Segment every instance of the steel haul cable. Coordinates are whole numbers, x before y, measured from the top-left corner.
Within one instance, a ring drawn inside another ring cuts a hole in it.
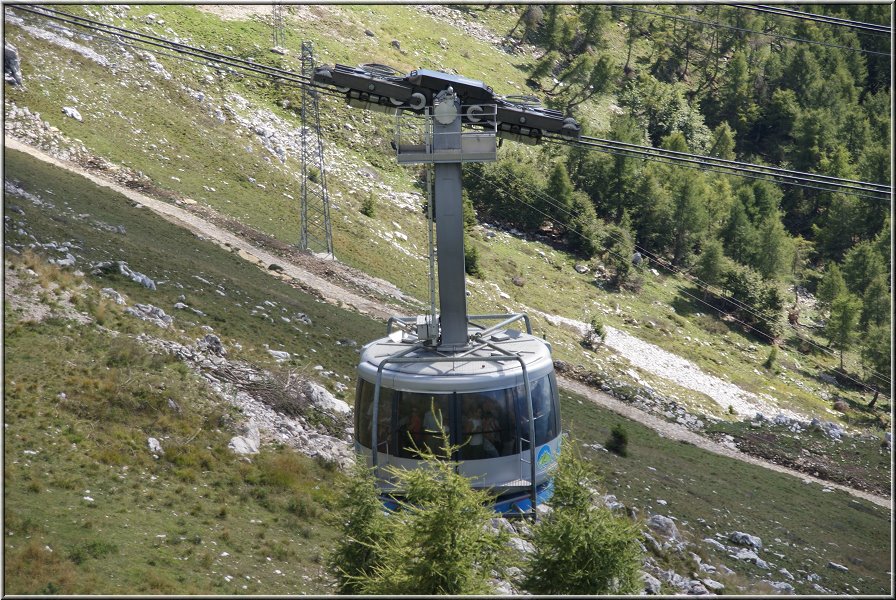
[[[704,282],[698,278],[687,274],[673,265],[659,259],[656,255],[640,246],[634,244],[635,248],[670,270],[686,279],[703,285],[721,298],[730,301],[736,308],[740,309],[754,317],[766,319],[773,315],[760,313],[735,297],[717,293],[725,291],[717,286]],[[566,214],[567,217],[573,217],[572,213],[563,207],[555,203],[546,195],[536,191],[536,195],[545,200],[548,205]],[[774,341],[772,336],[733,316],[734,321],[765,338]],[[682,294],[716,311],[720,309],[684,290],[680,290]],[[831,356],[835,355],[832,351],[816,343],[810,339],[799,338],[813,347]],[[553,216],[548,214],[522,199],[516,198],[546,218],[552,220],[556,220]],[[570,227],[565,223],[561,222],[568,230],[585,239],[590,239],[584,234]],[[889,385],[890,379],[885,375],[869,369],[869,372],[879,377]],[[849,376],[845,376],[850,380],[865,389],[871,389],[868,385]],[[498,190],[495,184],[474,173],[474,177]],[[611,249],[606,251],[623,260],[629,260]],[[616,241],[621,239],[610,234],[610,237]],[[818,363],[815,363],[818,367],[824,367]],[[504,180],[503,184],[510,183]]]
[[[803,38],[792,36],[743,28],[716,22],[707,21],[675,15],[656,12],[619,5],[612,5],[613,8],[657,16],[663,18],[703,25],[719,29],[726,29],[768,37],[811,44],[869,54],[883,56],[890,56],[890,53],[851,47]]]
[[[550,136],[549,141],[595,148],[626,157],[658,160],[667,164],[686,163],[699,166],[693,167],[726,174],[780,182],[779,177],[784,183],[832,192],[838,192],[876,199],[885,198],[843,190],[859,190],[890,194],[890,189],[882,184],[850,180],[728,160],[589,137],[584,137],[578,142],[557,136]],[[326,93],[331,91],[329,87],[314,84],[307,79],[289,71],[197,48],[70,14],[42,7],[38,11],[18,4],[10,8],[32,13],[36,15],[154,46],[205,59],[210,62],[217,63],[278,79],[292,85],[319,88]],[[759,330],[739,320],[741,324],[761,334]],[[715,309],[704,301],[685,292],[689,296]],[[132,47],[137,46],[116,41],[120,44]],[[550,216],[533,207],[538,212],[550,218]],[[583,236],[580,232],[567,228],[578,235]],[[735,299],[735,306],[740,302]]]
[[[823,191],[848,193],[862,197],[881,199],[873,194],[890,194],[889,187],[879,184],[849,180],[727,160],[595,138],[584,137],[577,142],[556,136],[546,135],[545,139],[567,144],[577,144],[611,152],[667,162],[678,162],[686,166],[695,164],[697,168],[746,177],[760,178]],[[296,86],[311,86],[331,95],[337,95],[327,86],[316,85],[292,72],[181,44],[92,20],[62,12],[44,8],[37,10],[20,6],[11,7],[44,17],[108,33],[111,28],[113,35],[120,35],[138,42],[173,50],[254,73],[260,73]]]
[[[546,134],[544,138],[563,145],[589,147],[605,151],[609,151],[634,158],[642,158],[695,165],[694,167],[734,175],[767,179],[780,183],[784,183],[832,192],[838,192],[881,200],[886,200],[891,193],[890,185],[852,180],[743,162],[628,143],[587,136],[583,136],[577,140],[565,138],[552,134]]]
[[[745,10],[750,10],[780,16],[791,17],[816,22],[847,27],[860,30],[866,33],[874,33],[884,35],[891,35],[891,28],[886,25],[872,23],[868,23],[802,11],[777,7],[768,5],[732,4],[733,7]]]

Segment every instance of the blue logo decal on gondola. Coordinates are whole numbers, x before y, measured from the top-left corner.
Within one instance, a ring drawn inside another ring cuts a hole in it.
[[[554,458],[549,445],[544,445],[538,453],[537,460],[537,465],[540,467],[545,467],[552,462],[553,462]]]

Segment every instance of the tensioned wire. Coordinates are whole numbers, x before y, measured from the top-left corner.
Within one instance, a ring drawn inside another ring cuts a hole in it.
[[[769,5],[731,4],[735,8],[754,11],[816,22],[847,27],[861,30],[865,32],[890,35],[891,31],[890,27],[882,24],[870,23],[835,17],[791,9],[781,8]]]
[[[890,195],[890,186],[883,184],[864,182],[773,167],[718,158],[587,136],[576,139],[565,138],[556,134],[547,134],[542,138],[562,145],[586,147],[634,158],[640,157],[667,163],[675,162],[698,169],[792,185],[834,193],[841,193],[879,200],[888,200],[883,196],[876,196],[868,194],[883,194]],[[863,194],[857,191],[868,192]]]
[[[676,273],[687,279],[700,283],[710,289],[720,290],[718,288],[687,274],[664,261],[657,261]],[[762,331],[732,316],[733,320],[770,341],[774,341],[773,337]],[[735,306],[756,317],[762,317],[762,315],[732,296],[726,297],[734,299]],[[565,213],[571,218],[572,214],[564,207],[558,205],[545,195],[535,190],[535,194],[544,199],[553,207]],[[714,311],[719,312],[719,309],[702,299],[682,289],[680,292],[692,299],[708,307]],[[538,213],[548,219],[554,220],[554,216],[546,213],[524,199],[515,197],[515,199],[527,205]],[[809,339],[805,339],[809,344],[831,356],[837,356],[833,352],[826,348],[817,344]],[[473,172],[474,177],[497,190],[501,189],[494,183]],[[568,230],[585,239],[593,240],[579,231],[569,227],[566,222],[560,222]],[[847,379],[867,390],[871,389],[868,385],[845,374]],[[888,385],[890,381],[889,377],[869,369],[868,372],[877,376]],[[638,250],[657,260],[657,256],[639,246],[635,245]],[[623,260],[631,260],[631,257],[625,257],[612,250],[606,250],[612,254]],[[619,237],[609,236],[616,241],[621,241]],[[824,367],[819,363],[815,362],[816,367]]]
[[[672,271],[691,281],[695,282],[714,292],[718,296],[732,300],[734,305],[755,317],[767,319],[777,316],[772,313],[762,313],[733,296],[724,296],[720,292],[725,292],[722,288],[708,283],[679,269],[643,247],[633,244],[636,249]],[[571,212],[545,194],[537,190],[533,190],[534,194],[545,201],[549,206],[562,212],[569,218],[573,216]],[[833,352],[809,339],[805,339],[807,343],[831,356],[836,356]],[[869,369],[869,372],[885,380],[889,385],[889,378],[884,375]],[[567,227],[571,231],[582,237],[588,238],[584,234]],[[608,232],[608,234],[614,241],[621,242],[622,240]],[[756,331],[772,341],[774,338],[761,332]],[[550,219],[554,218],[539,210],[535,210]],[[505,185],[509,182],[509,178],[501,183]],[[702,299],[701,303],[711,306]],[[620,255],[610,250],[616,257]],[[744,323],[748,328],[755,329]],[[567,226],[566,222],[560,224]]]
[[[182,56],[154,50],[155,54],[200,65],[214,68],[237,75],[266,80],[270,79],[271,75],[257,75],[250,73],[243,73],[209,65],[204,62]],[[136,49],[146,49],[140,46],[110,37],[93,35],[97,38],[115,44]],[[362,219],[355,219],[354,222],[378,236],[380,233]],[[317,86],[285,80],[281,80],[284,85],[301,88],[306,87],[319,88]],[[344,98],[343,94],[333,91],[327,85],[318,89],[327,95]],[[372,263],[363,260],[360,254],[353,258],[361,264],[372,268]],[[225,61],[209,59],[209,62],[231,65]],[[35,11],[27,11],[42,16],[47,16]],[[234,66],[238,69],[243,68],[239,65]],[[137,41],[142,43],[142,39]]]
[[[754,178],[767,178],[769,174],[762,171],[773,171],[777,177],[785,179],[791,184],[831,192],[838,191],[842,188],[874,192],[890,193],[883,185],[794,171],[691,154],[595,138],[584,137],[579,142],[558,138],[564,143],[574,143],[609,151],[603,144],[616,144],[621,147],[616,149],[663,162],[675,161],[699,165],[702,170],[715,170],[705,164],[711,162],[720,169],[730,169],[719,172]],[[124,37],[142,43],[173,50],[223,64],[230,67],[267,75],[296,87],[311,86],[331,95],[340,95],[331,91],[329,87],[307,82],[307,78],[288,71],[200,49],[125,29],[107,25],[88,19],[57,11],[53,11],[91,24],[90,25],[18,6],[14,7],[41,16],[108,33],[103,27],[126,32],[134,35]],[[828,187],[811,186],[808,182],[817,183]],[[877,199],[881,198],[855,193],[855,195]],[[648,154],[649,151],[658,152],[660,156]],[[867,190],[862,186],[870,186],[877,189]],[[148,41],[140,37],[159,41]]]
[[[134,31],[105,24],[59,11],[55,11],[41,7],[41,9],[71,17],[73,20],[47,15],[42,12],[19,6],[10,7],[21,10],[41,16],[109,34],[105,27],[134,35],[125,35],[115,32],[111,32],[112,35],[123,37],[127,39],[131,39],[136,42],[173,50],[185,54],[196,56],[212,63],[218,63],[228,66],[232,69],[243,69],[257,73],[261,73],[265,76],[240,73],[240,75],[262,79],[273,77],[285,84],[297,87],[306,87],[322,88],[321,91],[330,95],[342,97],[338,92],[331,92],[328,86],[321,86],[310,83],[305,77],[298,76],[288,71],[221,54],[194,48],[190,46],[166,40]],[[636,153],[640,150],[660,150],[654,148],[624,143],[585,137],[582,146],[597,146],[586,142],[614,143],[635,148],[639,150],[628,150],[622,147],[622,151],[613,153],[632,158],[631,154],[624,154],[623,152],[632,152]],[[671,151],[665,151],[671,154],[687,156],[705,160],[714,160],[724,163],[731,163],[743,166],[756,166],[749,163],[741,163],[686,153]],[[649,155],[642,152],[645,158],[659,160],[667,164],[673,164],[677,162],[700,162],[695,160]],[[810,179],[801,178],[791,175],[780,175],[784,177],[789,177],[795,181],[789,183],[803,187],[808,187],[825,191],[838,191],[827,188],[820,188],[798,183],[796,181],[814,181]],[[726,167],[723,163],[720,168],[731,168],[738,172],[733,173],[748,177],[769,180],[769,178],[758,175],[747,175],[748,170]],[[825,176],[819,176],[824,178],[838,181],[863,184],[882,187],[880,184],[875,184]],[[166,56],[205,66],[213,66],[197,61],[166,53],[158,53]],[[732,296],[735,305],[755,316],[759,316],[748,307]],[[772,337],[737,319],[733,319],[746,327],[773,341]],[[787,173],[795,173],[812,176],[813,174],[790,171],[773,167],[759,166],[757,167]],[[110,42],[134,48],[140,47],[117,40],[96,36]],[[670,265],[671,270],[711,287],[697,279],[687,275]],[[716,310],[716,309],[701,299],[695,297],[685,291],[684,294]],[[833,356],[833,353],[809,340],[806,341]],[[704,166],[698,168],[728,174],[733,174],[726,171],[720,171],[716,169],[709,169]],[[636,245],[639,250],[643,250],[647,255],[656,257],[648,251]],[[567,227],[567,229],[583,237],[586,237],[579,232]],[[576,142],[566,139],[567,145],[572,145]],[[549,218],[550,216],[537,209],[534,210]],[[372,228],[359,221],[366,228],[376,233]],[[858,189],[857,186],[846,185],[847,188]],[[139,38],[143,37],[162,42],[162,43]],[[556,208],[565,211],[563,207],[552,204]],[[84,21],[92,25],[85,24],[78,21]],[[549,141],[560,141],[553,139]],[[863,196],[874,198],[873,196]]]
[[[646,14],[668,19],[703,25],[718,29],[721,28],[773,38],[817,45],[833,48],[882,56],[890,56],[890,53],[851,47],[803,38],[774,33],[766,32],[734,26],[716,22],[708,21],[677,15],[667,14],[620,5],[608,5],[608,8],[616,8],[633,12]]]

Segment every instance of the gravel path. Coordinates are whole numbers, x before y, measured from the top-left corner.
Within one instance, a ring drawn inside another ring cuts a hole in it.
[[[43,161],[64,169],[80,174],[98,185],[109,188],[140,204],[144,205],[171,222],[188,229],[221,245],[226,244],[239,250],[240,256],[248,260],[268,266],[272,264],[281,265],[284,273],[304,287],[317,291],[322,298],[333,304],[344,303],[360,313],[384,319],[397,313],[396,309],[392,309],[380,303],[335,285],[310,271],[285,261],[281,258],[244,240],[221,227],[217,226],[185,209],[169,203],[157,200],[133,190],[95,175],[74,164],[58,160],[40,150],[7,136],[3,142],[6,147],[24,152]],[[336,264],[330,261],[319,261],[335,268]]]
[[[374,299],[362,296],[335,284],[303,267],[285,260],[180,207],[155,199],[97,176],[74,164],[58,160],[38,149],[6,136],[4,142],[6,147],[24,152],[40,160],[81,175],[102,186],[110,188],[151,209],[170,221],[217,242],[238,249],[240,256],[254,262],[281,265],[285,275],[318,293],[324,300],[337,305],[341,302],[364,314],[383,319],[402,311]],[[749,406],[758,410],[758,397],[719,379],[704,373],[692,363],[623,332],[607,327],[608,333],[606,343],[639,367],[708,395],[725,407],[733,401],[750,402]],[[581,395],[602,406],[651,428],[664,437],[686,441],[705,450],[800,478],[806,482],[814,482],[829,488],[842,490],[886,508],[893,508],[890,499],[885,498],[826,481],[756,458],[714,442],[680,426],[634,408],[602,392],[561,376],[557,380],[564,389]],[[551,321],[578,328],[587,327],[584,323],[563,317],[539,313]],[[327,270],[339,268],[337,262],[320,260]],[[766,414],[783,411],[765,408]],[[748,410],[743,411],[736,405],[737,411],[748,415]]]
[[[799,478],[807,483],[816,483],[827,488],[838,489],[888,509],[892,509],[892,503],[889,499],[824,480],[760,459],[722,445],[697,434],[683,426],[665,420],[637,409],[604,393],[569,378],[558,376],[557,381],[561,388],[583,396],[601,406],[653,429],[660,435],[669,439],[688,442],[704,450]]]
[[[725,410],[730,406],[740,415],[753,415],[758,412],[768,416],[781,414],[794,419],[805,420],[806,416],[775,406],[770,398],[762,398],[735,385],[703,371],[694,363],[625,332],[605,325],[606,336],[603,343],[617,352],[635,366],[653,374],[669,380],[685,388],[704,394],[709,397]],[[530,309],[531,312],[539,314],[554,325],[564,325],[585,335],[590,328],[589,324],[569,318],[546,314]]]

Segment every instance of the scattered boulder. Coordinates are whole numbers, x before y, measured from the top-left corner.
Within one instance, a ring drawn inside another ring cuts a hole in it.
[[[66,107],[68,106],[62,108],[62,112],[67,116],[76,120],[83,123],[83,118],[77,109],[73,107]]]
[[[20,63],[20,58],[16,47],[7,42],[4,42],[4,80],[9,84],[22,86],[22,77]]]
[[[849,571],[848,567],[844,566],[844,565],[831,561],[827,564],[827,567],[836,570],[843,572],[847,572]]]
[[[705,578],[701,580],[701,581],[705,588],[709,590],[713,593],[717,593],[724,589],[725,586],[721,583],[710,578]]]
[[[156,290],[156,284],[151,278],[141,273],[132,270],[125,261],[103,261],[92,266],[91,271],[91,275],[100,275],[110,273],[119,273],[151,290]]]
[[[110,299],[119,305],[126,305],[126,301],[124,296],[112,288],[101,288],[101,295]]]
[[[702,541],[717,550],[722,552],[726,552],[728,551],[727,547],[713,538],[706,537]]]
[[[312,381],[308,380],[303,386],[302,391],[312,404],[327,412],[342,414],[347,414],[351,412],[351,407],[345,402],[334,397],[329,391]]]
[[[794,589],[792,585],[786,582],[778,582],[766,580],[762,581],[767,584],[772,588],[779,594],[794,594]]]
[[[73,266],[76,261],[75,257],[71,253],[66,253],[65,258],[59,259],[49,259],[48,263],[49,262],[58,266],[63,267]]]
[[[290,356],[289,352],[268,349],[268,353],[272,356],[278,361],[289,360]]]
[[[509,538],[509,545],[520,554],[526,554],[526,555],[534,553],[535,549],[532,543],[528,541],[515,536]]]
[[[734,559],[746,562],[750,562],[762,569],[768,569],[769,567],[768,563],[762,559],[753,551],[745,548],[741,548],[734,554],[728,555]]]
[[[588,266],[584,264],[576,264],[574,267],[575,271],[580,274],[586,274],[590,272],[590,270]]]
[[[137,303],[132,307],[125,308],[125,312],[142,320],[150,322],[162,328],[168,328],[173,322],[173,318],[165,313],[162,309],[149,304],[141,304]]]
[[[228,448],[232,450],[234,453],[243,455],[250,454],[254,454],[259,451],[260,443],[260,432],[256,426],[249,426],[243,435],[233,437],[228,444]]]
[[[844,401],[838,398],[833,404],[833,409],[842,413],[847,412],[848,408],[848,404]]]
[[[257,442],[242,436],[235,436],[228,442],[228,448],[235,453],[240,455],[255,454],[259,451]]]
[[[648,573],[642,571],[642,575],[644,582],[644,590],[645,594],[650,595],[657,595],[661,594],[661,583],[659,580]]]
[[[763,545],[760,538],[743,532],[735,531],[729,535],[729,540],[738,545],[748,547],[757,550],[761,550]]]
[[[665,537],[676,539],[679,537],[679,533],[673,520],[667,516],[659,515],[653,515],[648,519],[646,523],[649,528],[659,534]]]
[[[691,580],[688,584],[685,593],[688,595],[706,595],[710,593],[700,580]]]
[[[149,437],[147,441],[150,452],[155,455],[163,455],[164,451],[158,439],[153,437]]]
[[[200,351],[207,351],[219,356],[226,356],[227,352],[218,336],[210,333],[205,335],[202,339],[198,340],[197,345]]]
[[[401,51],[401,48],[400,43],[398,40],[394,39],[391,42],[391,46],[396,49],[400,51]]]
[[[375,33],[369,29],[365,29],[365,35],[369,37],[375,37]]]

